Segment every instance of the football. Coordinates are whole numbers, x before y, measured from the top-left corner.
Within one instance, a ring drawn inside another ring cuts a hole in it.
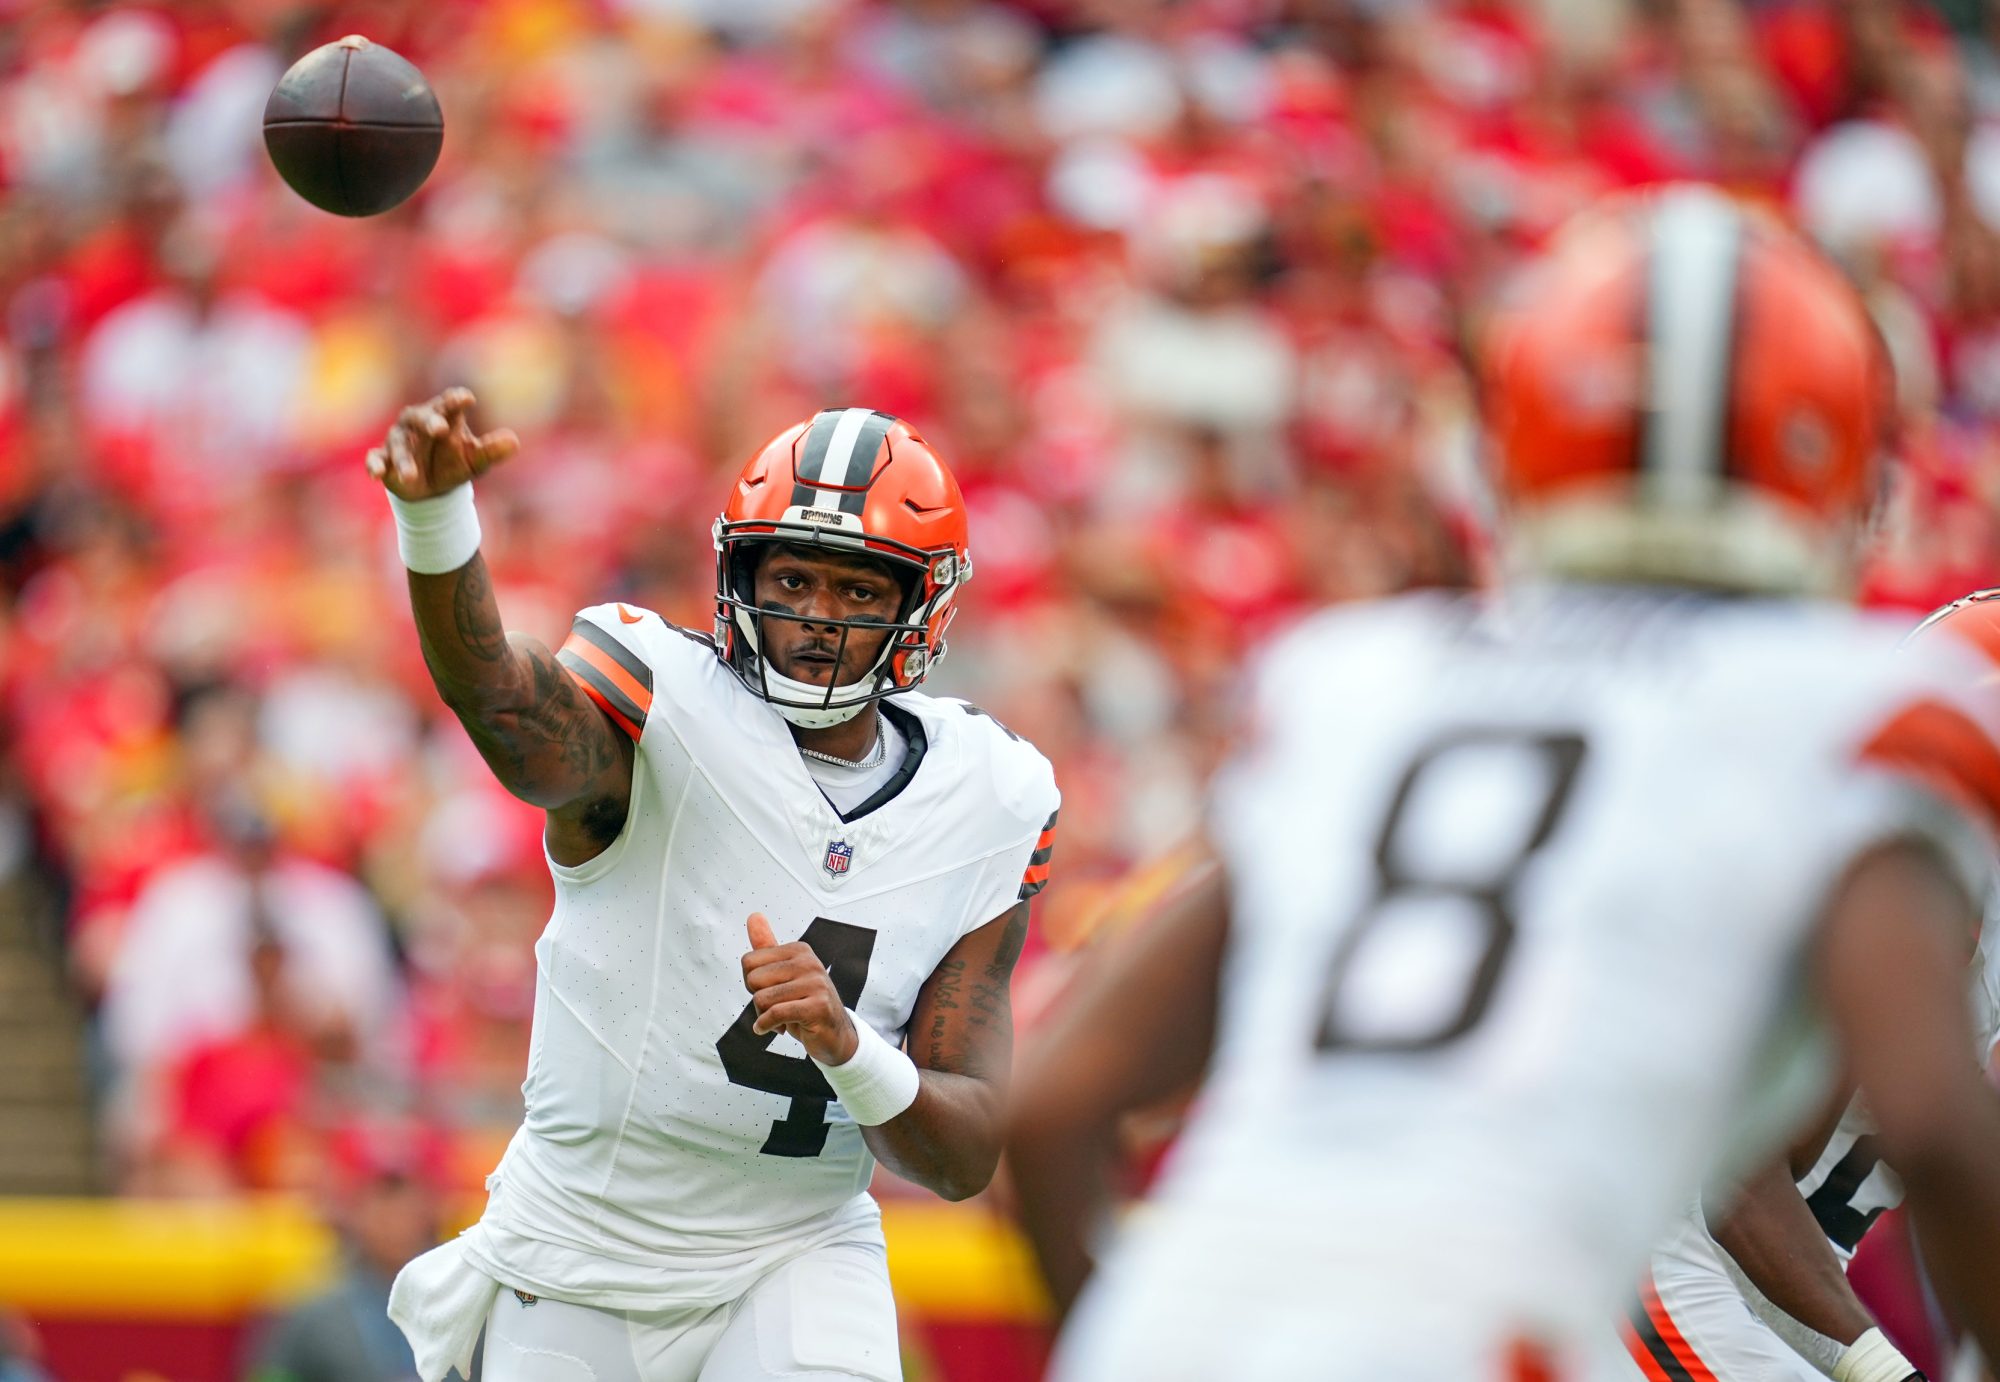
[[[267,151],[276,170],[301,197],[327,212],[352,217],[376,215],[399,205],[420,187],[436,163],[442,144],[443,120],[439,103],[422,73],[404,57],[357,34],[308,52],[284,74],[267,101],[263,123]]]

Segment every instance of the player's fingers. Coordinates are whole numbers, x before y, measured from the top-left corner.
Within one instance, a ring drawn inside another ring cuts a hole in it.
[[[449,426],[438,413],[425,405],[404,408],[399,415],[397,429],[405,434],[414,457],[420,467],[428,466],[437,442],[448,434]]]
[[[378,480],[385,478],[388,466],[387,456],[383,448],[378,447],[369,449],[366,455],[365,462],[367,473],[372,477]]]
[[[520,448],[518,435],[510,429],[502,428],[473,439],[468,451],[471,469],[475,476],[480,475],[517,453]]]
[[[767,949],[777,946],[775,935],[766,917],[760,912],[754,912],[747,919],[747,933],[752,949]]]
[[[826,1015],[823,1004],[818,999],[806,999],[781,1004],[762,1013],[753,1024],[753,1033],[760,1035],[788,1026],[808,1024],[823,1021]]]
[[[823,968],[809,951],[803,956],[789,952],[787,947],[775,952],[776,957],[754,966],[746,966],[745,984],[752,993],[758,993],[786,983],[823,976],[825,972]]]
[[[782,957],[768,949],[759,949],[746,952],[739,960],[746,988],[751,987],[753,980],[760,971]]]
[[[432,453],[433,435],[424,421],[425,410],[414,406],[401,409],[390,437],[392,451],[399,437],[413,471],[412,478],[426,470]]]
[[[449,418],[469,410],[477,400],[470,389],[463,386],[453,386],[446,389],[432,399],[426,406]]]
[[[419,481],[420,472],[406,429],[399,424],[391,429],[385,444],[389,464],[396,482],[406,487],[415,486]]]
[[[753,996],[753,1001],[759,1012],[767,1012],[776,1007],[806,1000],[825,997],[823,986],[804,976],[798,976],[757,991]]]
[[[823,971],[823,967],[809,948],[797,943],[746,952],[740,961],[745,983],[751,991],[806,974]]]

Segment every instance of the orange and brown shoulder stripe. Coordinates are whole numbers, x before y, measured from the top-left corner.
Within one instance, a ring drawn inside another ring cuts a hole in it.
[[[1059,811],[1052,813],[1045,824],[1024,875],[1019,895],[1020,900],[1027,900],[1043,889],[1048,881],[1055,837],[1055,828]]]
[[[1940,699],[1921,699],[1904,705],[1888,718],[1863,746],[1859,755],[1862,762],[1913,777],[1981,816],[1989,826],[2000,830],[2000,747],[1986,728],[1964,711]]]
[[[613,635],[584,617],[578,617],[556,656],[582,690],[633,740],[639,740],[652,704],[653,680],[651,668]]]

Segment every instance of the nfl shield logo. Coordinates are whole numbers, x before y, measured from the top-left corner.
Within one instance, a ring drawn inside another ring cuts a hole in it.
[[[833,841],[828,844],[823,863],[828,874],[837,878],[848,872],[853,856],[853,847],[845,841]]]

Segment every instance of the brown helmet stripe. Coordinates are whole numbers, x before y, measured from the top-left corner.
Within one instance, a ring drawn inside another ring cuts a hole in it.
[[[817,486],[825,464],[826,455],[833,433],[844,410],[829,409],[818,413],[797,445],[794,464],[795,482],[791,503],[799,507],[815,507]]]
[[[865,508],[866,496],[887,431],[898,421],[892,416],[865,408],[827,410],[818,414],[800,442],[792,501],[795,506],[841,511],[859,516]]]

